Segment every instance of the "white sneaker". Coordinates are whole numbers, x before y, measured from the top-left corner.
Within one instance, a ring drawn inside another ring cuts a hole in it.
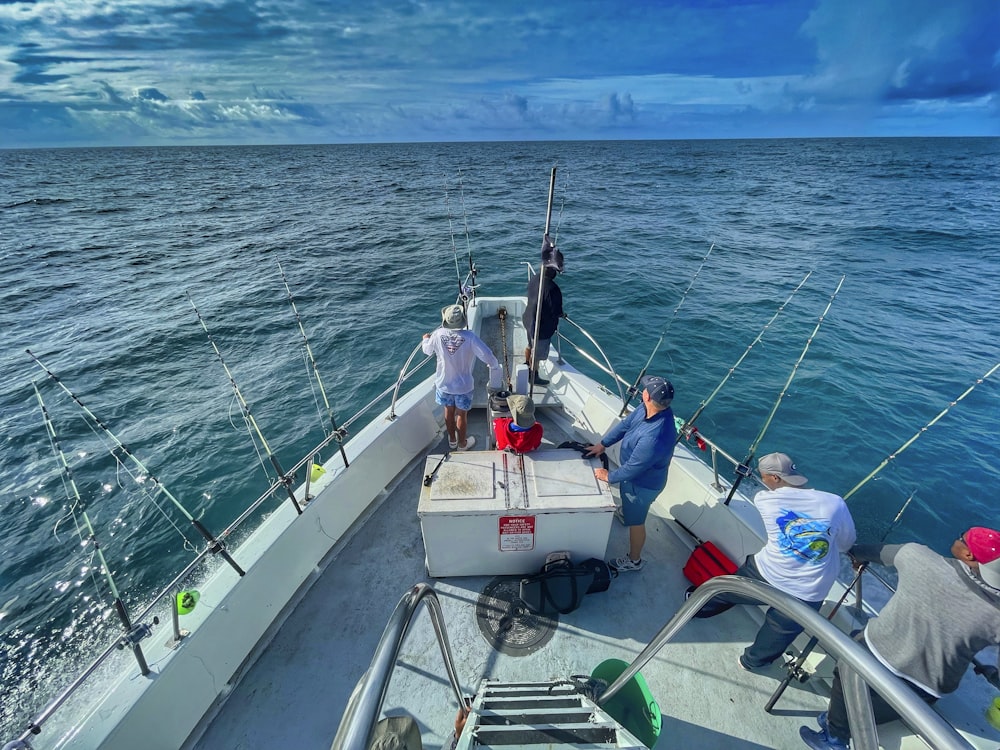
[[[457,440],[453,441],[449,439],[448,441],[448,445],[450,450],[454,450],[457,449],[458,445],[458,441]]]
[[[466,444],[457,449],[461,451],[466,451],[472,449],[474,446],[476,441],[474,436],[468,436],[466,440]]]
[[[636,571],[640,570],[644,567],[645,561],[641,559],[637,561],[634,561],[626,554],[610,562],[610,566],[614,568],[619,572]]]

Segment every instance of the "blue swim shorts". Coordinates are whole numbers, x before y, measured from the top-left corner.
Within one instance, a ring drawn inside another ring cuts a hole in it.
[[[643,525],[647,516],[649,508],[661,491],[636,486],[631,481],[623,481],[620,485],[620,492],[622,503],[622,513],[624,526],[636,526]]]
[[[467,412],[471,409],[473,393],[461,394],[450,394],[436,389],[435,394],[436,403],[444,407],[453,406],[459,410]]]

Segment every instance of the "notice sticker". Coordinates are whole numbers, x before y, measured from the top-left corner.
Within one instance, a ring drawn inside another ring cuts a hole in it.
[[[499,551],[526,551],[534,549],[535,533],[535,516],[500,516],[499,521]]]

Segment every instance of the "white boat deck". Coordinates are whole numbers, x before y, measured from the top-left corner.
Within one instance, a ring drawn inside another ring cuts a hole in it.
[[[144,644],[153,673],[141,679],[129,668],[103,690],[82,721],[46,727],[57,742],[39,747],[201,750],[278,747],[324,750],[332,744],[351,693],[370,665],[376,646],[400,598],[417,582],[429,582],[440,598],[459,681],[466,696],[475,694],[484,678],[513,682],[538,682],[588,674],[610,657],[630,663],[682,605],[687,582],[681,571],[695,542],[677,523],[714,542],[737,563],[761,547],[761,520],[752,504],[739,494],[725,507],[712,469],[682,443],[675,452],[667,485],[649,512],[643,571],[623,574],[548,629],[519,618],[510,639],[499,649],[481,632],[490,618],[476,615],[485,590],[512,600],[523,570],[483,569],[487,574],[429,578],[419,510],[427,457],[447,451],[441,407],[435,406],[430,382],[417,384],[348,441],[349,469],[336,456],[327,461],[301,517],[285,502],[234,551],[247,572],[243,578],[221,564],[199,585],[201,600],[184,624],[191,632],[176,649],[158,637]],[[658,747],[801,748],[797,729],[827,707],[822,691],[833,665],[818,652],[809,660],[819,676],[804,684],[792,683],[770,715],[763,710],[784,670],[761,676],[740,670],[736,659],[757,631],[763,608],[740,606],[715,618],[690,621],[641,671],[664,716]],[[610,499],[577,467],[552,466],[541,453],[532,454],[554,471],[520,479],[521,499],[567,523],[562,537],[534,534],[539,565],[547,552],[580,547],[590,556],[617,557],[627,550],[627,530],[614,520]],[[427,610],[420,610],[401,647],[382,713],[416,718],[426,747],[439,748],[450,734],[457,708]],[[541,451],[551,451],[564,441],[592,442],[614,422],[622,403],[580,372],[549,359],[542,371],[552,384],[535,392],[536,416],[546,431]],[[978,748],[995,748],[998,734],[982,717],[993,690],[970,670],[959,692],[943,699],[935,707]],[[470,321],[495,351],[506,350],[510,374],[523,346],[523,329],[512,323],[501,342],[495,327],[498,306],[505,306],[514,322],[524,301],[482,297]],[[475,549],[478,533],[496,561],[497,531],[491,520],[483,530],[443,535],[434,549]],[[485,399],[470,412],[470,432],[485,453],[465,463],[478,473],[491,460]],[[882,746],[892,750],[925,746],[897,723],[878,728]],[[573,507],[561,507],[560,491],[545,484],[555,477],[569,477]],[[492,510],[520,510],[510,492]],[[489,488],[499,487],[495,462]],[[481,372],[477,391],[485,393],[485,372]],[[615,462],[617,445],[607,451]]]
[[[608,591],[589,595],[578,610],[561,616],[552,639],[529,655],[512,656],[495,651],[477,627],[476,603],[492,576],[431,579],[426,574],[417,506],[425,464],[420,460],[346,543],[284,624],[193,748],[203,749],[281,747],[314,750],[329,748],[352,690],[366,669],[395,604],[413,583],[428,580],[440,597],[460,681],[467,695],[475,694],[481,679],[542,680],[587,673],[608,657],[631,661],[681,604],[687,583],[680,571],[691,549],[661,508],[655,508],[647,523],[646,568],[614,578]],[[736,659],[758,627],[746,608],[737,608],[714,619],[693,621],[642,671],[664,715],[659,747],[800,747],[797,729],[825,707],[825,700],[807,686],[791,685],[771,716],[762,708],[777,683],[776,679],[741,671]],[[422,611],[407,636],[383,708],[385,715],[409,714],[418,720],[426,747],[439,747],[451,732],[456,709],[427,612]],[[547,433],[541,450],[553,447],[567,437],[541,408],[538,413]],[[620,555],[626,548],[626,528],[614,522],[606,556]],[[488,441],[484,412],[473,412],[474,434],[484,447]],[[443,442],[433,452],[447,450]]]

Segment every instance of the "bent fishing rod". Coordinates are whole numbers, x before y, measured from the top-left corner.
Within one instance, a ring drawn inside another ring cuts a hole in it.
[[[892,461],[903,452],[925,432],[947,414],[950,409],[969,395],[975,388],[986,380],[1000,368],[1000,363],[998,363],[970,386],[959,396],[948,404],[944,409],[906,441],[895,451],[887,456],[878,466],[843,497],[847,500],[878,474]]]
[[[51,447],[60,464],[64,483],[71,490],[73,503],[71,509],[75,513],[79,509],[88,535],[84,538],[78,523],[77,531],[85,543],[91,543],[109,588],[113,596],[113,605],[125,631],[119,645],[131,645],[135,657],[143,676],[149,675],[150,671],[139,642],[141,636],[146,634],[147,628],[134,628],[125,604],[122,599],[102,549],[65,455],[60,445],[56,431],[37,384],[33,381],[32,385],[41,411]]]
[[[618,416],[622,418],[626,416],[630,402],[638,392],[639,385],[663,342],[678,312],[708,259],[714,249],[714,242],[704,257],[687,287],[681,297],[665,327],[661,332],[658,340],[645,364],[633,383],[628,389],[624,399],[622,408]]]
[[[76,394],[69,388],[29,350],[25,351],[46,374],[54,382],[72,399],[88,418],[92,420],[113,442],[117,449],[134,463],[136,467],[152,481],[157,490],[170,500],[174,505],[211,546],[210,551],[214,554],[218,554],[242,577],[245,573],[227,551],[223,542],[216,538],[198,519],[194,518],[180,502],[166,487],[138,458],[90,409],[86,407]]]
[[[547,246],[552,248],[553,259],[555,259],[556,248],[550,239],[550,229],[557,167],[555,164],[551,170],[542,248],[542,257],[539,268],[539,280],[535,315],[533,340],[529,343],[531,347],[532,362],[528,362],[529,374],[528,372],[529,388],[528,397],[533,398],[535,379],[531,372],[538,373],[538,346],[544,289],[546,284],[545,263],[545,252]]]
[[[696,431],[694,424],[704,410],[720,391],[735,371],[742,363],[754,346],[760,341],[767,330],[774,322],[794,296],[801,288],[812,274],[811,270],[804,277],[761,330],[757,336],[746,349],[737,361],[729,370],[722,380],[708,397],[703,400],[695,412],[684,424],[678,432],[675,443],[678,442],[691,432]]]
[[[277,458],[272,451],[250,410],[249,405],[245,399],[220,350],[208,329],[190,294],[186,294],[209,341],[229,380],[241,408],[247,424],[252,427],[258,438],[288,495],[297,514],[301,514],[303,512],[292,488],[292,478],[285,474]]]
[[[808,678],[808,674],[803,671],[802,667],[808,657],[818,644],[818,638],[812,636],[803,648],[797,659],[787,664],[787,672],[774,691],[763,709],[769,714],[792,680],[803,682]],[[867,561],[860,563],[852,580],[845,588],[841,596],[825,618],[831,622],[839,610],[855,587],[860,585],[861,577],[870,564]],[[888,527],[882,535],[878,544],[884,544],[889,535],[896,526],[916,494],[915,489],[905,501]],[[860,604],[860,592],[858,598]]]
[[[314,376],[332,426],[332,435],[336,435],[339,449],[346,469],[349,465],[343,443],[346,432],[338,427],[335,415],[326,393],[303,323],[296,306],[294,298],[280,262],[278,266],[286,291],[287,296],[298,325],[312,370]]]
[[[750,475],[752,471],[750,464],[760,443],[769,427],[791,383],[813,340],[817,334],[846,277],[842,276],[807,341],[798,359],[795,363],[784,386],[778,396],[759,433],[750,446],[746,457],[742,463],[736,467],[736,478],[724,502],[728,506],[743,478]]]

